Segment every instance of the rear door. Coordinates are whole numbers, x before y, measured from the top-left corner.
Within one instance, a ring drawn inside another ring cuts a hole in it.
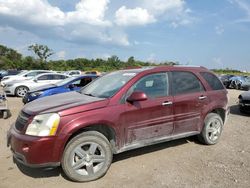
[[[205,93],[205,90],[201,82],[195,74],[191,72],[181,71],[172,71],[172,90],[173,100],[174,122],[174,135],[177,135],[185,133],[190,133],[200,131],[201,116],[202,110],[208,102],[208,99]]]
[[[132,103],[126,102],[125,107],[125,111],[122,115],[122,123],[125,129],[125,141],[126,145],[128,145],[152,139],[155,139],[166,136],[171,135],[173,130],[173,117],[172,98],[169,94],[168,73],[154,73],[146,76],[142,78],[133,85],[128,91],[127,96],[129,96],[132,92],[137,91],[143,92],[147,95],[148,99],[144,101],[139,101]]]

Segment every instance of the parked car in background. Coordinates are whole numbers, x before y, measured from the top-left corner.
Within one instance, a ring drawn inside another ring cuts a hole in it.
[[[248,76],[249,77],[245,77],[244,81],[241,83],[239,83],[238,88],[240,88],[244,90],[248,90],[246,91],[250,90],[250,77]]]
[[[231,82],[230,78],[234,77],[234,75],[223,75],[219,76],[220,79],[226,88],[229,88],[229,86]]]
[[[22,71],[18,70],[13,70],[15,69],[11,70],[1,70],[0,73],[0,79],[1,81],[3,77],[8,76],[16,75],[20,73]]]
[[[230,80],[230,83],[228,87],[232,89],[241,89],[241,86],[243,82],[244,84],[246,77],[247,76],[235,76],[233,77],[232,77],[228,80]]]
[[[32,101],[40,98],[57,94],[64,93],[72,91],[78,91],[83,87],[88,84],[93,80],[97,78],[99,76],[93,75],[81,75],[83,76],[71,77],[70,77],[55,84],[51,84],[36,88],[32,90],[28,91],[23,99],[23,103],[25,104]]]
[[[79,70],[72,70],[64,72],[65,75],[73,76],[77,76],[81,75],[81,71]]]
[[[49,73],[53,71],[41,70],[32,70],[30,71],[23,71],[16,75],[4,76],[1,81],[1,85],[4,86],[8,83],[14,81],[27,80],[36,76],[43,73]]]
[[[102,74],[98,71],[87,71],[83,73],[86,74],[91,74],[96,75],[100,75]]]
[[[34,89],[37,87],[43,86],[49,84],[54,84],[60,81],[69,77],[69,76],[61,74],[53,73],[44,73],[36,76],[27,80],[21,80],[10,82],[9,82],[4,86],[4,90],[7,95],[11,95],[20,97],[24,97],[27,92],[32,89]]]
[[[210,71],[202,67],[189,67],[161,66],[137,69],[116,71],[105,75],[97,79],[86,86],[79,92],[70,92],[42,98],[25,105],[16,121],[7,133],[7,145],[11,147],[15,161],[32,167],[41,166],[61,166],[66,176],[73,181],[90,181],[102,177],[110,167],[113,155],[125,151],[180,138],[197,135],[202,143],[209,145],[216,144],[220,139],[226,118],[229,113],[227,91],[218,78]]]
[[[250,91],[246,91],[244,92],[241,94],[240,94],[238,98],[239,98],[239,106],[240,112],[245,113],[250,113]]]

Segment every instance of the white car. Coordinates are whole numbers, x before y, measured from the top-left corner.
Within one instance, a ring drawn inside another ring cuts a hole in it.
[[[27,80],[15,81],[7,83],[4,88],[4,92],[8,95],[11,95],[20,97],[24,97],[27,92],[32,89],[49,84],[54,84],[64,79],[69,77],[68,75],[53,73],[43,73],[45,74],[40,74],[37,76],[33,78],[31,78]]]
[[[30,71],[23,71],[20,73],[16,75],[8,76],[3,77],[1,81],[1,85],[4,86],[9,83],[14,81],[21,80],[27,80],[36,76],[43,73],[49,73],[53,71],[41,70],[32,70]]]
[[[73,76],[77,76],[81,75],[81,71],[79,70],[72,70],[64,72],[65,75]]]

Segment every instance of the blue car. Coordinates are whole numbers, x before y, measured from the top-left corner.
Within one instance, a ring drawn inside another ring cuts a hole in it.
[[[57,94],[62,93],[73,91],[78,91],[83,87],[99,76],[96,75],[81,75],[83,76],[71,77],[66,79],[57,83],[58,84],[49,84],[45,86],[39,87],[38,87],[34,90],[29,91],[24,97],[23,99],[23,103],[25,104],[37,99],[48,96]]]

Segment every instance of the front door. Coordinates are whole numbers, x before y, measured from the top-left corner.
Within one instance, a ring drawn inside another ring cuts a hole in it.
[[[144,101],[139,101],[131,103],[126,102],[125,106],[125,110],[122,116],[122,123],[124,127],[125,135],[125,144],[128,145],[144,141],[151,139],[154,139],[171,135],[173,130],[173,115],[172,98],[169,94],[168,75],[167,73],[155,73],[143,77],[132,86],[128,91],[127,96],[128,96],[135,91],[140,91],[146,94],[148,99]]]

